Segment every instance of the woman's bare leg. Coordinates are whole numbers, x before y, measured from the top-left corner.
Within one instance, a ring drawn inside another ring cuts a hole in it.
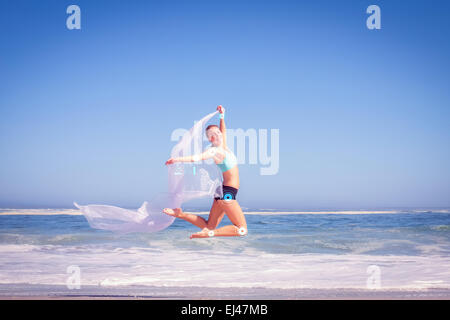
[[[213,204],[208,219],[206,228],[210,230],[216,229],[218,225],[219,225],[225,214],[225,213],[220,204],[217,200],[213,200]]]
[[[220,203],[216,200],[214,200],[207,223],[206,222],[206,227],[202,229],[202,231],[196,233],[190,236],[191,240],[193,238],[199,238],[208,237],[209,232],[217,227],[221,221],[225,214],[225,213],[222,208]]]
[[[208,220],[206,220],[199,215],[191,214],[183,212],[181,208],[177,208],[173,209],[167,208],[163,209],[163,212],[167,214],[184,220],[193,224],[201,229],[215,229],[223,218],[224,214],[223,210],[217,202],[218,201],[214,201],[209,214]]]
[[[222,209],[227,215],[233,225],[229,225],[218,229],[212,230],[215,236],[241,236],[247,234],[247,226],[245,217],[239,204],[236,200],[218,200]],[[212,229],[207,228],[210,230],[202,230],[202,232],[192,235],[191,234],[191,238],[201,238],[211,236],[207,233]]]
[[[166,209],[163,209],[163,212],[171,216],[182,219],[193,224],[194,225],[202,229],[206,228],[206,220],[203,218],[197,215],[186,213],[183,212],[181,208],[176,208],[172,209],[168,208],[164,208]]]

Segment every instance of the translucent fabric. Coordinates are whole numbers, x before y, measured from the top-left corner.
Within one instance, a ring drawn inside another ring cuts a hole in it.
[[[168,166],[168,192],[159,193],[149,202],[144,202],[138,210],[132,210],[106,205],[91,205],[81,206],[74,202],[74,204],[83,214],[92,228],[114,231],[119,233],[142,232],[153,232],[165,229],[172,224],[175,218],[161,212],[165,208],[177,208],[187,201],[204,197],[222,197],[222,175],[212,158],[204,161],[188,162],[178,162]],[[198,155],[205,152],[204,141],[206,124],[218,112],[214,112],[197,121],[191,129],[187,131],[171,151],[171,158]]]

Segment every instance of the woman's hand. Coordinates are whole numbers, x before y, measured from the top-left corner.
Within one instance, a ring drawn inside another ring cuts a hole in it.
[[[225,108],[220,105],[217,107],[217,111],[220,111],[218,112],[222,114],[225,113]]]
[[[165,166],[166,165],[172,164],[176,162],[176,159],[175,158],[171,158],[169,159],[165,162]]]

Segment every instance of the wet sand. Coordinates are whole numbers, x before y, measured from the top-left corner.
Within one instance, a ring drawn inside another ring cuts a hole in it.
[[[0,300],[120,300],[227,300],[450,300],[450,289],[383,289],[353,289],[349,288],[335,289],[278,289],[256,288],[222,288],[200,287],[124,287],[108,288],[93,286],[70,290],[64,286],[14,285],[2,285],[0,287]]]

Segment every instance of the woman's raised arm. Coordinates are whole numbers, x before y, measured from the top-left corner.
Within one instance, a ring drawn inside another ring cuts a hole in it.
[[[225,113],[225,108],[223,108],[220,104],[217,108],[220,114],[220,130],[222,134],[223,140],[223,145],[226,149],[227,146],[226,141],[226,127],[224,119]]]

